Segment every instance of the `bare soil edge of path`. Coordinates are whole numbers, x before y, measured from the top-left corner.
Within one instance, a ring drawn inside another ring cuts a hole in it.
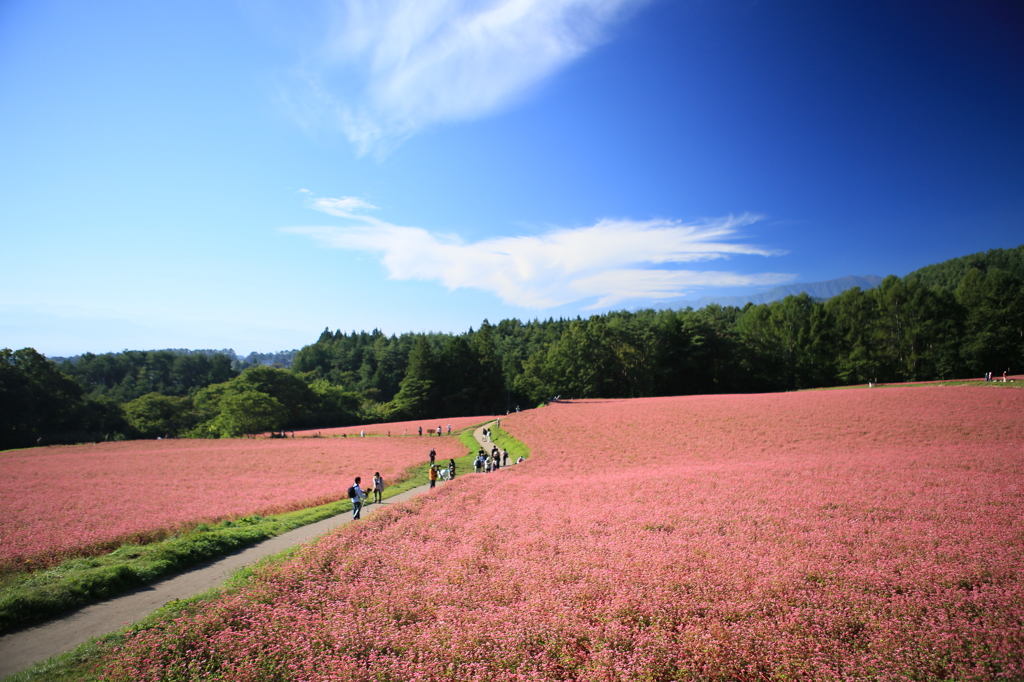
[[[329,531],[352,521],[350,511],[293,530],[219,559],[205,563],[178,575],[134,590],[116,598],[86,607],[53,621],[0,637],[0,679],[25,670],[38,663],[72,650],[93,638],[117,631],[142,619],[171,601],[190,598],[221,585],[239,569],[313,539]],[[429,490],[429,484],[405,491],[380,503],[364,506],[363,515],[371,515],[377,508],[401,503]],[[483,429],[492,426],[493,421],[474,429],[474,438],[483,446]]]

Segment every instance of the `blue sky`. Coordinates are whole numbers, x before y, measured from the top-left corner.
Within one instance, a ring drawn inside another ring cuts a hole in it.
[[[655,307],[673,299],[760,292],[779,284],[820,281],[851,275],[901,275],[947,258],[1024,243],[1024,13],[1018,3],[617,0],[429,0],[101,2],[7,0],[0,5],[0,347],[32,347],[49,355],[173,347],[273,351],[311,344],[323,329],[462,332],[486,319],[584,316],[612,309]]]

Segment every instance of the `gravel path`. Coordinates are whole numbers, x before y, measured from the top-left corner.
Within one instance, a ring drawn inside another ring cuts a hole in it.
[[[172,600],[189,598],[219,585],[242,567],[317,537],[328,531],[351,522],[351,513],[347,512],[291,531],[220,559],[202,564],[184,573],[135,590],[113,599],[86,607],[53,621],[0,637],[0,678],[12,675],[56,655],[69,651],[95,637],[109,633],[140,620]],[[362,513],[365,518],[380,507],[397,504],[428,491],[430,485],[423,485],[390,498],[380,504],[365,506]],[[492,424],[487,424],[475,430],[474,435],[482,445],[482,429]]]

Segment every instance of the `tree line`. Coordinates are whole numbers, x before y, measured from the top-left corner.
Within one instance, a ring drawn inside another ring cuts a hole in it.
[[[574,319],[487,322],[462,334],[414,333],[387,336],[379,330],[348,333],[326,329],[316,341],[295,353],[291,366],[240,366],[224,352],[138,351],[83,357],[57,365],[30,349],[0,351],[0,449],[75,439],[172,436],[219,437],[266,431],[460,415],[497,414],[554,398],[607,398],[716,393],[781,391],[837,385],[961,378],[1024,368],[1024,248],[990,251],[927,267],[902,278],[889,276],[872,290],[851,289],[823,302],[803,294],[768,304],[739,307],[711,305],[701,309],[620,311]]]

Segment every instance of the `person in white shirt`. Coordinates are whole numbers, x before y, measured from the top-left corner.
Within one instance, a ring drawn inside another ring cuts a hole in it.
[[[355,477],[353,488],[354,495],[352,498],[352,502],[353,520],[358,520],[360,517],[362,505],[366,495],[360,486],[361,477]]]

